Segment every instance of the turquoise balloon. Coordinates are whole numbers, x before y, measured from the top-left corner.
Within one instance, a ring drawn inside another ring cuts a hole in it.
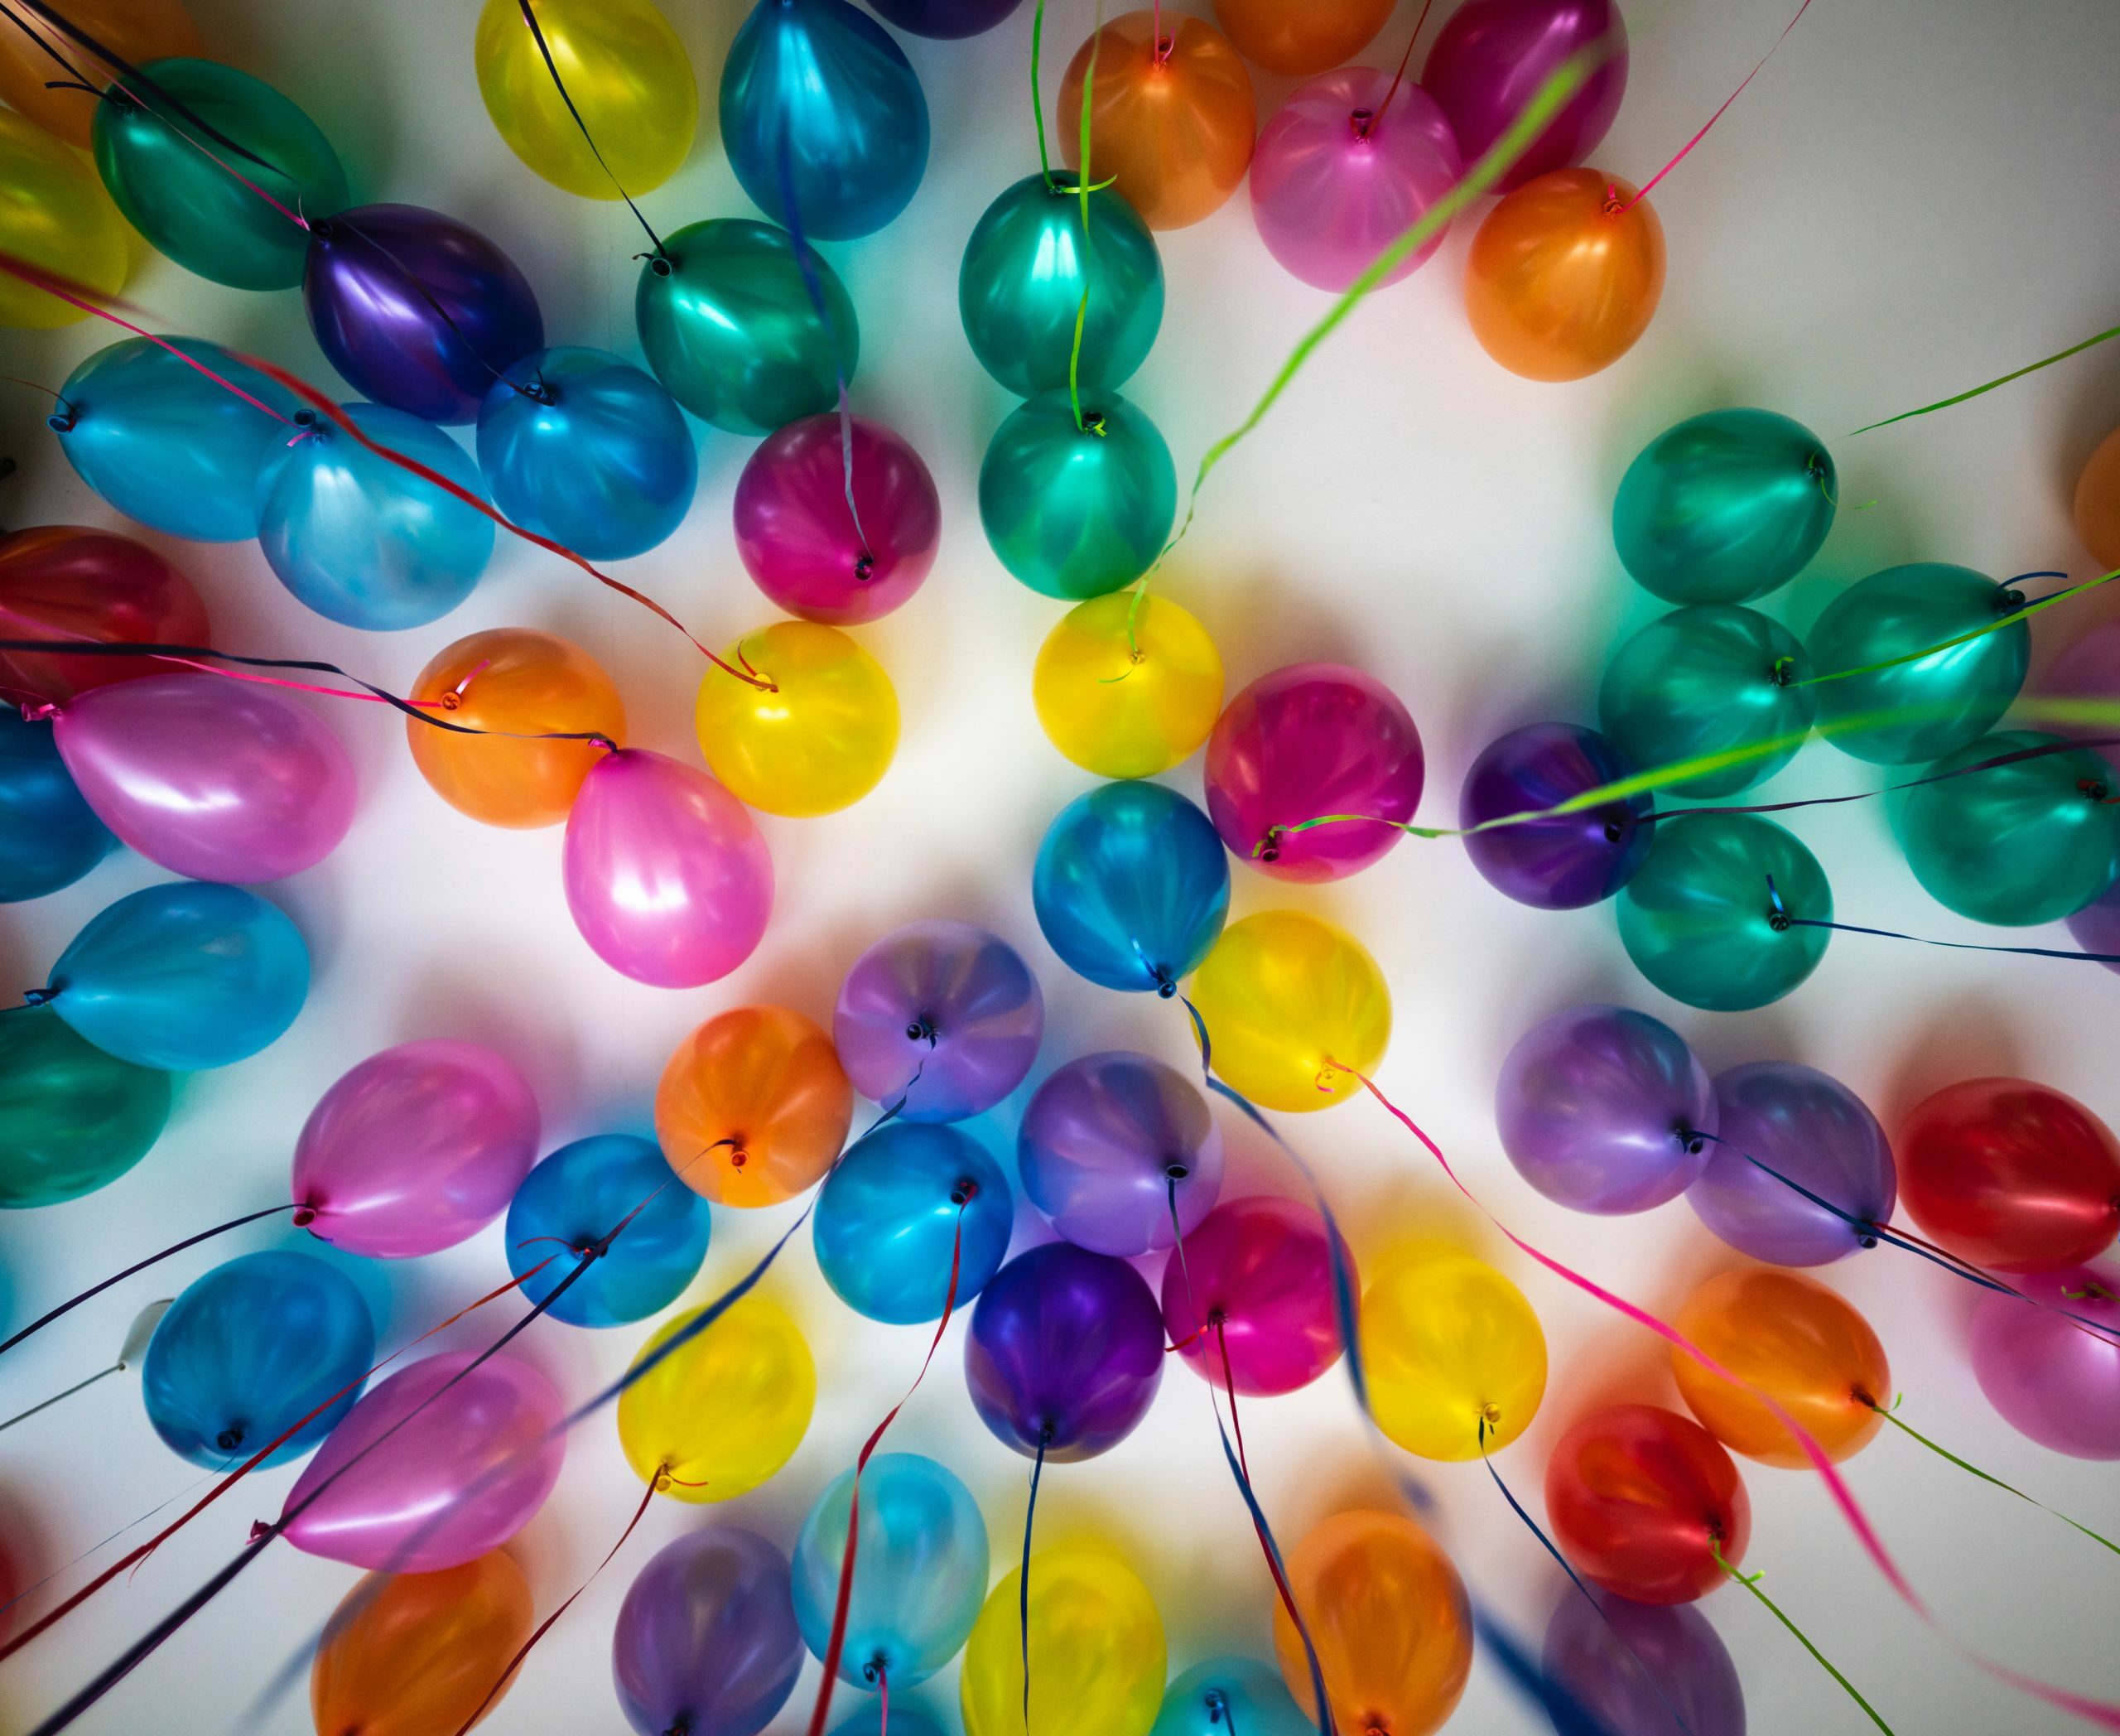
[[[1754,610],[1731,605],[1705,605],[1677,610],[1650,624],[1621,646],[1607,669],[1597,701],[1601,726],[1626,757],[1647,769],[1784,737],[1795,737],[1772,751],[1665,788],[1698,798],[1729,795],[1761,781],[1793,759],[1817,713],[1814,690],[1796,685],[1810,667],[1803,646],[1785,629]]]
[[[1613,513],[1614,538],[1621,560],[1636,581],[1658,597],[1679,604],[1744,603],[1768,595],[1795,577],[1818,552],[1833,523],[1838,482],[1831,458],[1815,435],[1792,419],[1763,409],[1735,408],[1709,412],[1679,423],[1654,439],[1631,462],[1617,490]]]
[[[1937,760],[1985,734],[2002,716],[2022,687],[2030,660],[2030,629],[2020,620],[1959,645],[1877,673],[1820,682],[1817,690],[1828,740],[1856,758],[1873,763],[1901,764]],[[2019,594],[1966,567],[1920,562],[1874,572],[1843,592],[1822,614],[1808,638],[1814,673],[1827,677],[1935,646],[2007,617],[2022,599]],[[1894,712],[1908,713],[1904,721],[1835,730],[1843,721]]]
[[[1178,495],[1174,468],[1164,438],[1144,414],[1115,393],[1083,402],[1085,426],[1077,427],[1067,391],[1060,388],[1032,398],[1005,419],[989,445],[980,473],[979,495],[982,523],[995,554],[1014,576],[1034,591],[1058,599],[1080,600],[1112,592],[1139,578],[1154,561],[1173,523]]]
[[[1298,1709],[1276,1670],[1250,1658],[1225,1656],[1194,1665],[1170,1683],[1149,1736],[1313,1736],[1318,1726]]]
[[[903,1705],[894,1695],[886,1721],[880,1696],[873,1696],[852,1714],[834,1726],[830,1736],[951,1736],[942,1720],[921,1706]]]
[[[643,351],[654,374],[684,407],[716,427],[736,434],[763,436],[799,418],[836,407],[840,379],[853,380],[860,343],[854,306],[836,272],[813,249],[806,255],[828,317],[821,321],[788,234],[774,226],[748,219],[721,219],[691,224],[666,237],[662,254],[644,264],[636,291],[636,321]]]
[[[889,1324],[919,1324],[940,1319],[948,1297],[953,1247],[957,1249],[958,1272],[954,1307],[963,1308],[983,1289],[1005,1258],[1014,1220],[1013,1198],[1005,1174],[974,1136],[953,1126],[900,1121],[880,1127],[851,1146],[831,1169],[817,1198],[812,1239],[820,1269],[837,1295],[857,1313]]]
[[[1830,887],[1815,858],[1794,835],[1777,824],[1750,814],[1703,814],[1659,822],[1650,853],[1617,899],[1621,938],[1631,960],[1653,985],[1678,1001],[1708,1010],[1743,1010],[1765,1005],[1788,994],[1811,973],[1825,952],[1829,930],[1785,923],[1784,916],[1829,922],[1833,916]],[[1783,916],[1775,912],[1769,879],[1782,902]]]
[[[79,880],[115,847],[118,841],[83,799],[59,755],[49,721],[27,721],[14,709],[0,710],[0,904],[41,897]]]
[[[1089,298],[1083,320],[1078,379],[1081,390],[1105,395],[1123,383],[1144,362],[1158,332],[1165,303],[1163,268],[1153,234],[1125,199],[1107,187],[1090,194],[1090,236],[1085,246],[1077,177],[1067,171],[1029,176],[1008,188],[985,210],[966,244],[959,277],[959,309],[966,335],[980,364],[1004,387],[1021,398],[1067,386],[1087,261]]]
[[[677,1179],[656,1142],[632,1135],[604,1135],[580,1139],[558,1149],[532,1168],[518,1189],[506,1215],[507,1258],[528,1300],[541,1303],[574,1273],[577,1251],[603,1239],[623,1222],[624,1228],[554,1302],[548,1312],[568,1324],[592,1329],[614,1326],[643,1319],[673,1303],[697,1275],[706,1253],[711,1234],[710,1202]]]
[[[0,1016],[0,1208],[16,1209],[54,1204],[96,1191],[128,1171],[156,1142],[170,1113],[173,1086],[168,1073],[132,1065],[87,1042],[48,1006],[17,1008]]]

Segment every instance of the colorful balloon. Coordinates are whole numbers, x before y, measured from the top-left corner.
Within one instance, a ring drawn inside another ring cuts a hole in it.
[[[2114,889],[2068,917],[2065,922],[2071,938],[2081,951],[2105,957],[2104,969],[2120,972],[2120,964],[2112,961],[2120,958],[2120,883]]]
[[[1071,761],[1097,775],[1115,779],[1153,777],[1185,760],[1207,740],[1221,707],[1225,686],[1222,662],[1212,642],[1195,616],[1158,596],[1131,592],[1091,599],[1076,606],[1050,631],[1040,649],[1033,673],[1033,695],[1041,726],[1054,746]]]
[[[1226,928],[1195,977],[1192,998],[1212,1046],[1212,1067],[1232,1088],[1264,1108],[1299,1112],[1327,1107],[1361,1089],[1361,1078],[1380,1063],[1389,1039],[1391,1016],[1389,988],[1374,958],[1350,934],[1318,919],[1291,910],[1256,913]]]
[[[1146,1736],[1155,1719],[1165,1678],[1167,1652],[1162,1622],[1145,1586],[1129,1566],[1109,1549],[1093,1544],[1073,1544],[1040,1551],[1031,1559],[1027,1607],[1022,1604],[1021,1571],[1011,1571],[988,1594],[966,1644],[959,1697],[966,1736],[1018,1736],[1027,1725],[1042,1736]],[[1026,1711],[1025,1656],[1030,1675]]]
[[[85,150],[90,144],[92,120],[97,106],[70,83],[55,84],[51,57],[27,31],[12,29],[0,34],[0,100],[57,138]],[[64,9],[69,21],[133,66],[166,57],[198,55],[203,51],[198,33],[179,0],[75,0]]]
[[[951,1736],[940,1721],[918,1705],[894,1700],[889,1707],[888,1719],[884,1717],[882,1695],[872,1695],[859,1709],[835,1726],[831,1736],[890,1736],[894,1730],[896,1736]],[[889,17],[889,6],[879,4],[878,11]],[[904,4],[906,0],[895,0],[895,3]]]
[[[1223,1656],[1196,1664],[1170,1682],[1149,1736],[1230,1736],[1232,1730],[1244,1736],[1307,1736],[1313,1729],[1273,1668],[1246,1657]]]
[[[792,1605],[788,1564],[778,1547],[753,1532],[726,1526],[683,1535],[659,1550],[636,1577],[620,1608],[613,1638],[613,1671],[621,1710],[638,1736],[667,1736],[673,1729],[693,1736],[759,1736],[788,1699],[802,1668],[804,1650]]]
[[[1404,1259],[1386,1267],[1361,1297],[1361,1332],[1371,1405],[1378,1425],[1395,1444],[1420,1458],[1450,1462],[1481,1458],[1519,1438],[1535,1417],[1545,1390],[1548,1365],[1546,1342],[1537,1317],[1519,1289],[1496,1269],[1467,1256]]]
[[[1176,511],[1176,475],[1167,444],[1147,416],[1114,391],[1083,403],[1079,422],[1068,392],[1060,388],[1041,393],[1018,407],[997,428],[980,466],[978,497],[983,528],[996,558],[1020,581],[1042,595],[1071,600],[1103,596],[1142,577],[1158,557]]]
[[[1216,19],[1241,54],[1268,71],[1285,75],[1310,76],[1350,60],[1374,38],[1393,12],[1393,0],[1214,0]]]
[[[2099,442],[2079,475],[2072,500],[2073,518],[2079,538],[2099,567],[2108,570],[2120,566],[2120,428],[2117,428]]]
[[[123,219],[87,162],[20,114],[0,110],[0,182],[8,191],[0,207],[0,253],[107,298],[118,294],[130,270],[130,258]],[[36,330],[63,327],[84,317],[84,311],[46,290],[11,275],[0,286],[0,327]]]
[[[76,882],[99,864],[118,841],[84,800],[59,753],[48,724],[28,721],[17,712],[0,711],[0,904],[36,899]]]
[[[482,1705],[498,1706],[503,1695],[492,1693],[531,1634],[534,1617],[533,1599],[521,1570],[507,1554],[496,1550],[453,1568],[423,1574],[376,1574],[362,1579],[343,1599],[324,1629],[311,1671],[312,1715],[318,1736],[438,1736],[465,1729]]]
[[[711,1210],[706,1198],[679,1186],[655,1143],[634,1136],[609,1133],[577,1140],[561,1147],[530,1170],[508,1205],[505,1229],[508,1262],[528,1301],[541,1303],[572,1278],[548,1312],[578,1327],[611,1327],[645,1319],[673,1303],[699,1272],[709,1247]],[[578,1277],[573,1276],[584,1250],[600,1246],[601,1251]]]
[[[807,1430],[814,1405],[816,1378],[812,1356],[793,1320],[773,1301],[753,1294],[740,1300],[702,1331],[693,1329],[706,1309],[696,1309],[674,1317],[650,1338],[633,1362],[635,1371],[683,1333],[690,1335],[622,1392],[616,1409],[620,1445],[636,1474],[655,1490],[690,1504],[733,1500],[767,1481],[788,1462]]]
[[[1131,1258],[1173,1246],[1174,1222],[1187,1235],[1195,1231],[1214,1205],[1223,1174],[1222,1142],[1203,1095],[1183,1075],[1145,1055],[1108,1050],[1080,1058],[1056,1070],[1040,1085],[1024,1113],[1018,1139],[1018,1167],[1026,1195],[1067,1242],[1096,1252]]]
[[[2109,1264],[2071,1266],[2024,1275],[2016,1283],[2038,1306],[1998,1295],[1983,1295],[1975,1304],[1971,1331],[1972,1366],[1983,1392],[1997,1412],[2017,1431],[2052,1450],[2084,1459],[2113,1460],[2120,1454],[2120,1273]],[[2068,1314],[2094,1324],[2100,1331],[2086,1331]]]
[[[1576,1424],[1554,1448],[1545,1476],[1545,1500],[1553,1531],[1564,1552],[1578,1569],[1603,1589],[1642,1603],[1670,1604],[1692,1602],[1725,1580],[1715,1552],[1733,1569],[1741,1563],[1750,1532],[1749,1497],[1731,1457],[1708,1430],[1668,1410],[1642,1404],[1621,1404],[1593,1413]]]
[[[54,1204],[95,1191],[129,1170],[152,1145],[167,1121],[173,1089],[169,1074],[123,1061],[77,1034],[52,1006],[17,1009],[0,1018],[0,1210]]]
[[[775,1006],[752,1006],[725,1011],[698,1026],[674,1051],[657,1086],[656,1130],[665,1158],[687,1185],[711,1201],[741,1209],[773,1204],[806,1191],[824,1175],[841,1153],[852,1119],[853,1089],[826,1032],[801,1014]]]
[[[882,665],[853,639],[833,627],[806,621],[781,621],[733,643],[724,658],[767,683],[763,688],[711,665],[702,677],[695,707],[695,726],[708,768],[739,799],[764,812],[804,818],[838,811],[862,798],[880,782],[896,750],[900,722],[896,692]]]
[[[2108,620],[2092,627],[2071,641],[2049,665],[2039,687],[2041,697],[2052,699],[2120,702],[2120,620]],[[2079,740],[2112,735],[2112,725],[2040,719],[2041,726]]]
[[[1015,10],[1021,0],[874,0],[874,9],[884,18],[898,27],[919,36],[947,39],[977,35],[995,27]]]
[[[1212,1384],[1231,1384],[1245,1395],[1273,1395],[1294,1391],[1316,1380],[1339,1359],[1342,1346],[1334,1299],[1334,1251],[1323,1218],[1307,1206],[1284,1198],[1255,1195],[1221,1203],[1186,1235],[1184,1261],[1173,1258],[1165,1265],[1160,1295],[1165,1332],[1188,1366]],[[1337,1259],[1352,1286],[1357,1283],[1352,1254],[1342,1245]]]
[[[831,1169],[817,1198],[812,1240],[820,1270],[837,1295],[858,1314],[889,1324],[912,1324],[939,1319],[947,1304],[961,1308],[984,1288],[1005,1258],[1013,1225],[1014,1198],[1005,1174],[976,1139],[954,1126],[899,1122],[880,1127],[855,1143]]]
[[[1467,163],[1486,154],[1565,61],[1588,50],[1600,54],[1582,87],[1496,183],[1505,194],[1549,172],[1579,163],[1601,144],[1619,109],[1627,82],[1629,60],[1626,28],[1615,0],[1469,0],[1446,19],[1425,63],[1420,80],[1447,113]]]
[[[1653,841],[1654,795],[1646,791],[1583,810],[1508,826],[1492,824],[1517,815],[1541,813],[1634,774],[1637,769],[1608,737],[1594,730],[1567,723],[1539,723],[1514,729],[1485,748],[1467,773],[1461,793],[1459,821],[1467,855],[1484,879],[1513,900],[1541,909],[1579,909],[1612,896],[1636,873]]]
[[[186,575],[146,546],[116,533],[67,525],[46,525],[0,534],[0,630],[16,637],[205,645],[211,636],[205,606]],[[39,652],[0,652],[0,682],[19,694],[57,702],[85,689],[166,672],[155,659]]]
[[[1546,1628],[1540,1667],[1549,1685],[1566,1694],[1581,1714],[1548,1704],[1559,1736],[1747,1736],[1744,1700],[1737,1671],[1712,1623],[1689,1605],[1649,1606],[1606,1594],[1593,1603],[1571,1586],[1563,1590]]]

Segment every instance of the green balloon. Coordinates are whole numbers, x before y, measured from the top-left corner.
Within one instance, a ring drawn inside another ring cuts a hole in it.
[[[1821,681],[1816,691],[1826,723],[1892,711],[1909,711],[1909,721],[1827,734],[1835,746],[1864,761],[1898,765],[1936,760],[1985,734],[2002,716],[2022,687],[2028,665],[2031,636],[2023,621],[2015,621],[1960,645],[1869,674]],[[1966,567],[1920,562],[1882,570],[1850,586],[1826,609],[1808,636],[1813,665],[1819,677],[1860,668],[1939,644],[2004,617],[2022,600],[2019,594]]]
[[[1631,761],[1646,770],[1786,735],[1798,738],[1770,753],[1667,787],[1676,793],[1701,798],[1724,796],[1748,788],[1792,759],[1817,714],[1814,691],[1795,684],[1809,669],[1804,648],[1786,629],[1755,610],[1732,605],[1705,605],[1677,610],[1651,623],[1621,645],[1607,669],[1598,698],[1601,726]]]
[[[1091,245],[1083,248],[1082,206],[1075,176],[1056,171],[1051,185],[1041,173],[1014,183],[987,207],[967,244],[959,276],[960,311],[966,334],[979,363],[1006,389],[1022,398],[1067,384],[1076,321],[1082,298],[1084,254],[1091,256],[1089,299],[1083,325],[1078,381],[1081,390],[1107,393],[1129,378],[1144,360],[1159,327],[1165,298],[1161,261],[1153,235],[1127,200],[1107,189],[1091,192]]]
[[[1086,427],[1078,427],[1065,389],[1044,393],[1019,407],[997,429],[981,466],[979,489],[981,518],[993,551],[1013,575],[1036,591],[1058,599],[1080,600],[1112,592],[1139,578],[1154,561],[1172,525],[1176,505],[1176,475],[1168,446],[1149,418],[1123,398],[1110,393],[1082,407]]]
[[[1623,477],[1614,503],[1613,533],[1621,561],[1640,584],[1660,598],[1682,604],[1742,603],[1766,596],[1792,580],[1817,552],[1833,523],[1837,484],[1833,461],[1817,436],[1790,418],[1767,411],[1738,407],[1698,415],[1664,432],[1637,456]]]
[[[1929,768],[1926,777],[1895,802],[1894,826],[1913,872],[1924,888],[1948,909],[1975,920],[2002,925],[2024,926],[2061,920],[2100,897],[2120,875],[2120,807],[2110,800],[2120,779],[2099,754],[2079,747],[1954,778],[1948,774],[2011,754],[2058,742],[2063,738],[2036,731],[2012,731],[1992,734],[1954,751]]]
[[[135,1165],[158,1138],[168,1116],[172,1094],[171,1075],[120,1060],[80,1038],[50,1006],[17,1009],[0,1016],[0,1209],[43,1206],[76,1198],[106,1186]]]
[[[302,281],[309,235],[287,212],[311,219],[333,215],[350,203],[345,174],[329,141],[302,110],[274,88],[234,68],[205,60],[166,58],[143,69],[157,87],[259,160],[257,163],[181,123],[181,129],[129,100],[113,86],[96,108],[92,127],[94,155],[103,181],[122,213],[155,248],[202,277],[239,288],[265,290],[292,287]],[[286,210],[277,210],[253,187],[267,193]]]
[[[715,426],[733,433],[761,436],[836,405],[840,380],[853,379],[860,341],[855,308],[836,273],[813,249],[807,252],[829,320],[820,320],[788,233],[773,225],[745,218],[694,223],[664,238],[662,253],[644,264],[636,292],[636,319],[643,348],[653,373],[685,407]]]
[[[1659,822],[1648,857],[1617,898],[1620,933],[1629,956],[1649,981],[1676,1000],[1707,1010],[1744,1010],[1764,1005],[1786,996],[1810,974],[1826,950],[1829,930],[1789,924],[1786,915],[1829,922],[1833,915],[1830,887],[1816,859],[1793,834],[1777,824],[1750,814],[1703,814]],[[1783,914],[1775,911],[1773,893],[1782,899]]]

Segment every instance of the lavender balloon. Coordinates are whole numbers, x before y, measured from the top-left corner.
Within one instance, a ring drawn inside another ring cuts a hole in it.
[[[1611,50],[1579,91],[1497,183],[1494,190],[1505,193],[1539,176],[1583,161],[1602,139],[1616,114],[1627,84],[1628,57],[1625,26],[1614,0],[1469,0],[1447,21],[1429,55],[1420,81],[1448,114],[1466,162],[1475,162],[1490,149],[1564,60],[1602,41]]]
[[[1596,1607],[1572,1587],[1564,1592],[1546,1629],[1542,1659],[1543,1676],[1555,1691],[1546,1703],[1559,1736],[1745,1736],[1747,1719],[1738,1673],[1713,1627],[1692,1604],[1650,1606],[1599,1592]]]
[[[1631,880],[1650,851],[1654,828],[1645,822],[1654,810],[1653,797],[1645,793],[1578,812],[1472,834],[1463,840],[1474,866],[1490,884],[1518,903],[1551,909],[1582,908],[1612,896]],[[1520,813],[1539,813],[1626,777],[1636,769],[1605,735],[1585,726],[1551,722],[1528,725],[1503,735],[1483,750],[1467,775],[1461,796],[1459,826],[1467,829]]]
[[[621,1709],[638,1736],[755,1736],[770,1723],[793,1689],[806,1653],[792,1604],[790,1565],[777,1546],[748,1530],[720,1526],[680,1536],[653,1556],[634,1579],[619,1613],[613,1639],[613,1672]]]
[[[2120,972],[2120,882],[2113,889],[2065,919],[2068,931],[2082,952],[2103,956],[2106,969]]]
[[[1970,1334],[1973,1369],[1983,1392],[1997,1412],[2019,1432],[2056,1452],[2096,1460],[2120,1459],[2120,1267],[2107,1264],[2012,1275],[2014,1283],[2033,1300],[2031,1304],[2001,1295],[1984,1295],[1977,1302]],[[2103,1328],[2105,1336],[2087,1330],[2065,1316],[2072,1313]]]
[[[2108,620],[2084,632],[2060,651],[2038,685],[2041,696],[2049,699],[2120,702],[2120,620]],[[2108,738],[2116,733],[2110,725],[2038,721],[2036,726],[2078,739]],[[2120,750],[2107,749],[2108,758]]]

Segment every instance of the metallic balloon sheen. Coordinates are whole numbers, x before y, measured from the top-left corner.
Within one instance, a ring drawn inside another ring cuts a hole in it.
[[[1145,414],[1116,393],[1102,393],[1083,403],[1081,427],[1065,388],[1044,392],[1022,404],[1003,422],[988,446],[979,475],[979,504],[983,527],[996,558],[1022,583],[1045,596],[1076,601],[1113,591],[1141,576],[1154,562],[1173,522],[1177,496],[1175,469],[1163,436]]]
[[[1334,1253],[1322,1214],[1305,1204],[1283,1198],[1260,1195],[1224,1201],[1187,1234],[1183,1261],[1173,1257],[1164,1266],[1160,1297],[1166,1333],[1188,1368],[1212,1385],[1233,1384],[1239,1394],[1271,1395],[1295,1391],[1313,1382],[1336,1363],[1343,1352],[1334,1294]],[[1360,1285],[1352,1256],[1343,1246],[1337,1251],[1351,1285]]]
[[[1626,33],[1616,0],[1470,0],[1447,17],[1428,55],[1419,81],[1448,113],[1466,161],[1475,162],[1489,150],[1556,70],[1577,53],[1602,44],[1605,56],[1590,73],[1583,87],[1498,181],[1496,190],[1506,193],[1554,170],[1580,163],[1599,146],[1618,113],[1630,70]]]
[[[156,552],[124,535],[55,523],[0,534],[0,634],[22,638],[88,639],[105,642],[206,644],[211,638],[205,607],[185,574]],[[154,659],[36,652],[0,652],[0,680],[17,695],[56,702],[91,687],[166,672]]]
[[[72,884],[90,871],[117,846],[117,839],[82,797],[56,748],[50,723],[26,721],[16,711],[0,711],[0,904],[38,898]]]
[[[1458,824],[1470,834],[1462,839],[1472,863],[1488,883],[1517,902],[1543,909],[1579,909],[1612,896],[1631,878],[1651,847],[1655,801],[1649,791],[1589,809],[1479,832],[1472,828],[1517,814],[1539,813],[1632,774],[1638,769],[1607,737],[1593,729],[1567,723],[1539,723],[1514,729],[1485,748],[1467,773],[1461,793]]]
[[[621,1710],[637,1736],[665,1736],[674,1729],[692,1736],[759,1736],[788,1699],[806,1655],[793,1608],[788,1562],[778,1546],[753,1531],[718,1526],[685,1534],[658,1551],[637,1574],[620,1608],[613,1637],[613,1671]]]
[[[161,1135],[171,1107],[174,1083],[168,1073],[131,1063],[88,1042],[60,1018],[55,1006],[19,1008],[0,1020],[0,1210],[50,1205],[89,1194],[114,1180],[137,1163]]]
[[[2050,1450],[2093,1461],[2120,1459],[2120,1270],[2109,1261],[2026,1275],[2016,1281],[2040,1306],[2027,1306],[2012,1296],[1984,1295],[1976,1304],[1970,1337],[1973,1367],[1982,1391],[1996,1410],[2017,1431]],[[2063,1314],[2064,1309],[2102,1327],[2102,1334],[2085,1331]]]
[[[1549,1702],[1559,1736],[1607,1736],[1615,1732],[1662,1732],[1670,1728],[1674,1714],[1691,1736],[1747,1736],[1745,1702],[1738,1673],[1713,1623],[1690,1605],[1646,1605],[1608,1594],[1597,1594],[1594,1603],[1571,1586],[1562,1588],[1545,1631],[1541,1663],[1545,1677],[1581,1708],[1583,1716]]]
[[[1013,1227],[1014,1200],[1005,1173],[979,1140],[956,1126],[899,1121],[878,1129],[850,1147],[831,1169],[818,1195],[813,1222],[813,1243],[820,1270],[841,1299],[864,1317],[892,1324],[916,1324],[940,1319],[946,1304],[961,1309],[982,1290],[1006,1256]]]
[[[549,1314],[573,1325],[601,1329],[643,1319],[675,1302],[699,1272],[710,1243],[711,1215],[707,1198],[677,1184],[655,1142],[628,1134],[600,1134],[571,1141],[537,1164],[518,1187],[508,1208],[504,1234],[508,1260],[528,1301],[542,1302],[573,1274],[581,1248],[602,1245],[598,1258],[553,1303]],[[605,1242],[622,1223],[623,1233]]]

